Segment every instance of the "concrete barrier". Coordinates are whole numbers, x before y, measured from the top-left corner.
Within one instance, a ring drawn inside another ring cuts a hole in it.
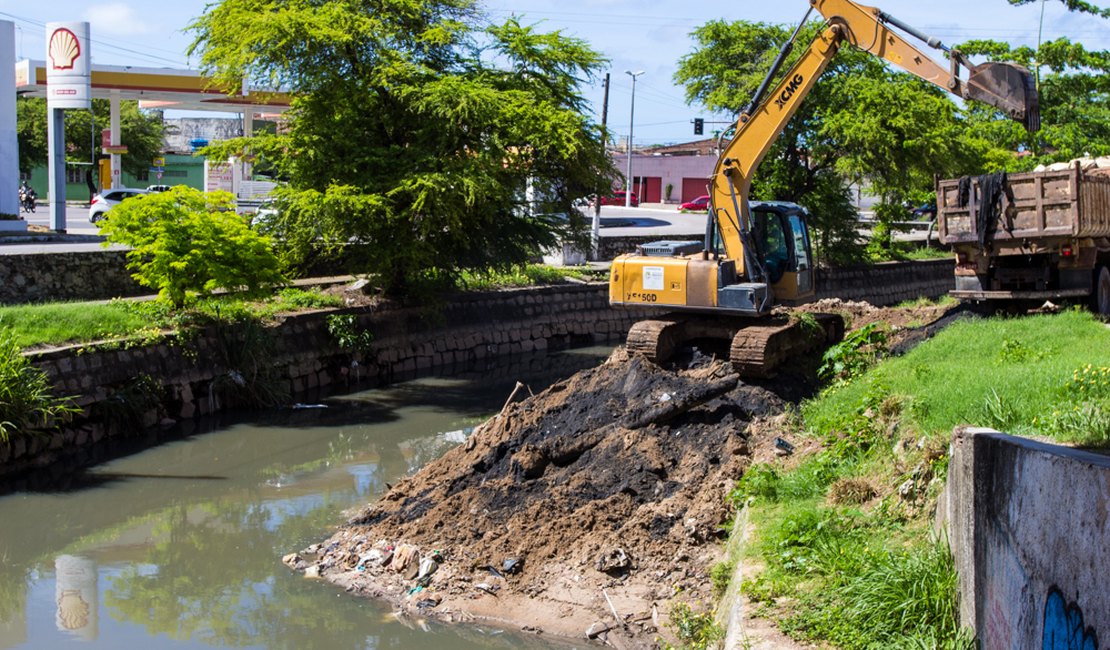
[[[946,526],[959,572],[961,622],[975,630],[983,649],[1099,650],[1099,637],[1110,639],[1110,494],[1110,457],[1006,435],[990,429],[957,429],[953,436],[948,483],[938,509],[938,517]]]

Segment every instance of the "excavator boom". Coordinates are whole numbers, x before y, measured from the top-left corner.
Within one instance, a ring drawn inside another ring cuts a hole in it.
[[[903,69],[956,95],[991,105],[1024,124],[1030,132],[1039,129],[1039,106],[1032,75],[1023,67],[1007,62],[988,62],[976,65],[969,62],[962,54],[947,47],[937,39],[921,32],[877,8],[859,4],[849,0],[811,0],[811,5],[821,13],[829,23],[843,26],[842,37],[853,46],[885,59]],[[931,47],[950,54],[950,66],[945,69],[890,27],[896,27]],[[966,81],[959,77],[959,65],[968,68],[969,75]]]
[[[696,242],[657,242],[641,247],[640,253],[615,258],[610,271],[610,300],[612,304],[670,308],[675,314],[635,324],[628,336],[628,348],[661,362],[679,346],[691,340],[729,341],[729,356],[738,371],[746,375],[767,375],[789,353],[840,339],[844,327],[838,316],[821,320],[816,337],[804,334],[797,322],[768,317],[755,323],[752,317],[768,316],[775,304],[795,304],[811,299],[816,292],[805,209],[794,204],[749,202],[750,183],[759,165],[843,43],[869,52],[953,94],[992,105],[1033,130],[1040,124],[1036,91],[1029,71],[1010,63],[971,64],[966,57],[879,10],[847,0],[810,0],[810,6],[826,18],[824,27],[772,90],[764,95],[791,48],[798,29],[788,41],[748,108],[739,116],[732,138],[724,145],[709,182],[710,207],[704,247]],[[949,54],[949,66],[940,65],[903,37],[903,32]],[[967,79],[961,78],[961,67],[968,70]]]

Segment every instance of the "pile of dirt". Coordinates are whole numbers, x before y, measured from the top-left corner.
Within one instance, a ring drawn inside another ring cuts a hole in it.
[[[500,414],[480,425],[467,441],[391,488],[379,501],[357,513],[332,538],[283,559],[292,568],[339,584],[349,591],[392,602],[400,614],[453,621],[482,622],[571,638],[586,636],[619,647],[654,647],[657,637],[672,637],[667,617],[675,600],[698,606],[713,602],[710,568],[721,559],[724,525],[731,515],[725,496],[750,463],[769,460],[777,454],[775,440],[789,429],[784,399],[797,400],[813,389],[813,360],[784,369],[776,380],[755,385],[741,381],[728,363],[694,352],[676,368],[663,368],[620,348],[601,366],[581,372],[524,401],[507,404]],[[854,329],[879,320],[890,324],[895,343],[945,314],[946,307],[876,308],[868,304],[836,300],[814,303],[808,310],[844,314]],[[797,441],[799,457],[817,441]]]
[[[285,558],[290,567],[330,580],[358,593],[391,601],[404,613],[456,621],[485,621],[569,637],[593,636],[619,647],[649,647],[663,633],[672,599],[694,604],[712,602],[709,568],[720,559],[723,526],[730,515],[725,497],[748,463],[753,443],[772,449],[772,440],[749,440],[750,421],[780,414],[785,403],[769,390],[741,383],[729,364],[699,356],[685,369],[670,371],[620,349],[599,367],[586,370],[525,401],[514,403],[476,429],[468,441],[392,488],[379,502],[358,513],[331,539]]]

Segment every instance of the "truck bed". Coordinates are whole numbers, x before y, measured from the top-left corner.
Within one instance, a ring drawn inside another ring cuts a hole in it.
[[[1066,238],[1091,238],[1110,237],[1110,177],[1085,174],[1077,164],[1067,170],[1008,174],[1007,189],[1001,199],[1001,215],[991,239],[996,242]],[[979,244],[977,221],[980,191],[978,179],[972,176],[967,205],[959,206],[959,178],[937,181],[937,221],[940,240],[945,244]]]

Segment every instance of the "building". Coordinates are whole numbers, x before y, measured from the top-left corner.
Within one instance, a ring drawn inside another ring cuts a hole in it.
[[[238,118],[177,118],[163,120],[166,127],[163,148],[165,165],[160,172],[152,166],[136,175],[122,171],[122,186],[141,188],[156,184],[183,185],[204,190],[204,158],[193,154],[196,146],[242,136],[242,120]],[[67,163],[66,174],[66,196],[71,200],[87,201],[91,198],[86,176],[93,164],[84,163]],[[34,169],[27,180],[40,198],[46,198],[48,190],[47,168],[43,165]],[[94,185],[98,182],[97,170],[92,168],[92,181]]]
[[[718,159],[715,138],[686,143],[650,148],[632,154],[632,188],[642,203],[669,203],[676,204],[689,201],[707,193],[708,180]],[[624,175],[628,168],[628,154],[624,152],[611,152],[614,164]]]

